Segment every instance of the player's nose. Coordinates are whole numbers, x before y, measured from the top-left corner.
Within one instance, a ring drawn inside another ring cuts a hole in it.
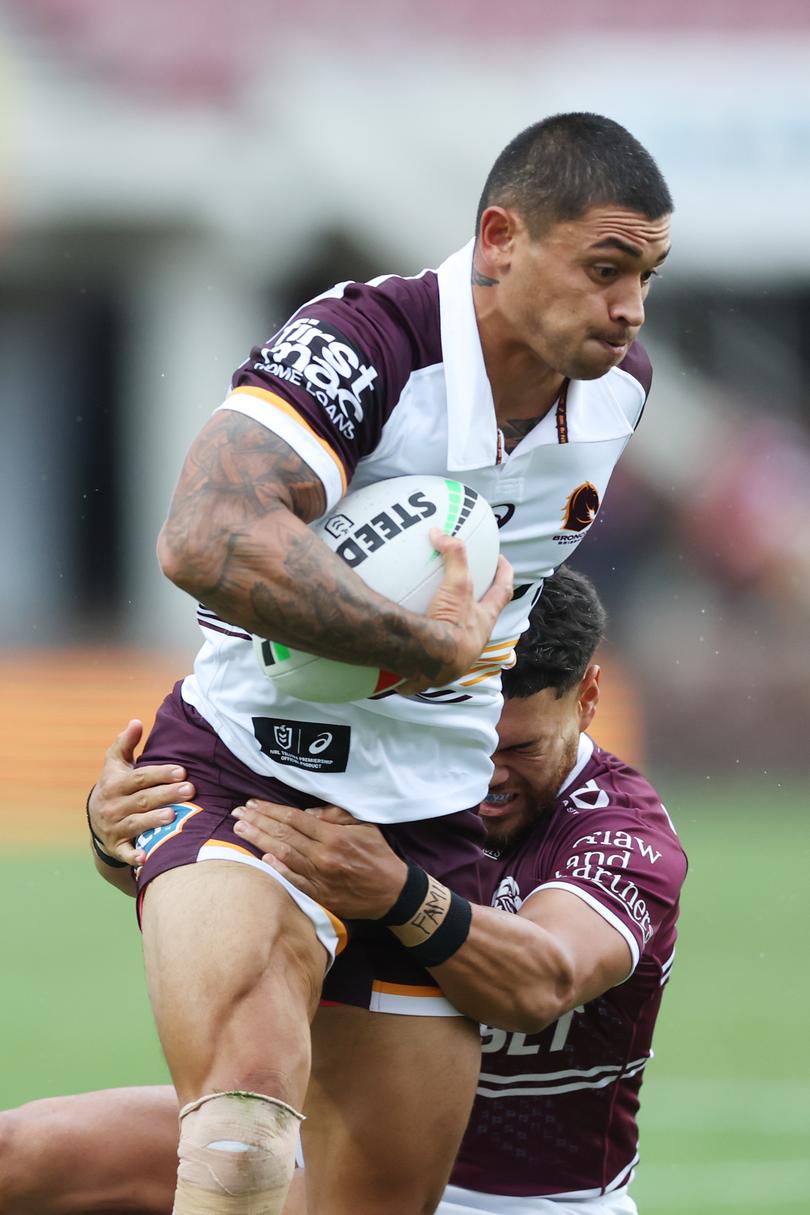
[[[611,320],[637,330],[643,325],[645,318],[643,287],[640,280],[622,281],[621,288],[617,283],[617,291],[610,301],[609,310]]]
[[[493,758],[494,770],[490,780],[490,790],[503,784],[508,778],[508,769],[504,763],[499,757],[497,751]]]

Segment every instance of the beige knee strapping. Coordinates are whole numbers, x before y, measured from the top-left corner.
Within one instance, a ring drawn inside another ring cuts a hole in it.
[[[180,1112],[181,1135],[178,1149],[179,1163],[174,1215],[280,1215],[293,1172],[299,1125],[303,1116],[282,1101],[251,1091],[207,1095],[185,1106]]]

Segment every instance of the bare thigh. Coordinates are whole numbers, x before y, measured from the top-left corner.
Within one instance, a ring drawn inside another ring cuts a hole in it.
[[[88,1215],[100,1212],[126,1212],[141,1215],[168,1215],[172,1208],[177,1168],[178,1104],[173,1088],[157,1086],[117,1089],[35,1101],[16,1109],[0,1113],[0,1209],[6,1215]]]
[[[372,1013],[353,1007],[320,1007],[313,1024],[313,1071],[306,1103],[307,1118],[302,1131],[309,1215],[430,1215],[439,1201],[467,1123],[480,1067],[480,1040],[478,1026],[465,1018],[412,1016]]]
[[[167,871],[154,879],[146,891],[142,914],[147,981],[158,1030],[181,1105],[209,1092],[246,1089],[274,1096],[300,1109],[306,1088],[310,1058],[309,1022],[317,1005],[327,956],[311,924],[278,883],[259,871],[239,863],[211,861]]]

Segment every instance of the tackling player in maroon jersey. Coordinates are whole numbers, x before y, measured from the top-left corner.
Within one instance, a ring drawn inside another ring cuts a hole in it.
[[[491,789],[480,809],[489,833],[485,881],[493,906],[472,908],[472,931],[459,951],[433,973],[461,1008],[485,1023],[479,1093],[439,1215],[542,1215],[546,1212],[627,1215],[636,1209],[625,1189],[637,1160],[638,1093],[664,985],[672,962],[679,891],[685,871],[683,851],[655,792],[641,775],[595,745],[584,732],[598,707],[599,669],[591,661],[603,631],[604,613],[590,582],[565,569],[550,578],[518,650],[518,666],[505,678],[505,703]],[[61,1215],[115,1210],[154,1215],[171,1210],[175,1162],[165,1138],[176,1134],[177,1101],[171,1088],[116,1090],[36,1103],[0,1116],[0,1208],[9,1215]],[[351,915],[385,913],[403,884],[403,864],[369,825],[303,820],[281,806],[264,813],[252,808],[238,820],[275,858],[286,857],[285,871]],[[154,809],[132,820],[135,792],[127,759],[111,748],[95,813],[107,826],[118,820],[130,832],[165,813]],[[146,770],[155,787],[144,794],[154,807],[174,799],[168,770]],[[301,1194],[288,1199],[288,1215],[303,1211]]]

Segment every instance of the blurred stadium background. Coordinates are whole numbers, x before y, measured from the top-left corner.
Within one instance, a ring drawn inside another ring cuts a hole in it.
[[[3,910],[0,1107],[47,1093],[164,1078],[145,998],[131,907],[96,881],[84,856],[82,804],[102,749],[131,715],[146,719],[197,648],[192,612],[157,572],[153,546],[185,446],[223,394],[232,368],[300,302],[336,280],[433,265],[468,238],[483,177],[501,146],[523,126],[556,110],[593,109],[623,121],[656,155],[676,196],[675,250],[651,296],[646,337],[657,369],[651,405],[576,563],[594,576],[612,612],[606,699],[596,737],[643,764],[659,784],[692,856],[680,951],[644,1095],[642,1157],[635,1195],[651,1214],[810,1210],[810,1066],[807,1052],[810,656],[810,240],[810,7],[802,0],[619,0],[547,6],[532,0],[296,0],[0,0],[0,569],[0,898]]]

